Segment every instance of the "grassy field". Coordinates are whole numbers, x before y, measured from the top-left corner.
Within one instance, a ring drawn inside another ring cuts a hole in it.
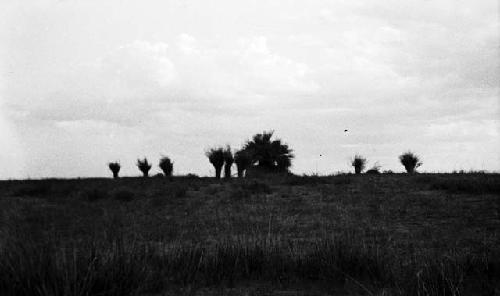
[[[0,181],[0,295],[500,295],[500,174],[383,174],[379,175],[342,175],[327,177],[301,177],[293,176],[225,181],[208,178],[146,178]]]

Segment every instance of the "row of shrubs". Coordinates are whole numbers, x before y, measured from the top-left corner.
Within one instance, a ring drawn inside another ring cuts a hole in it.
[[[293,151],[288,146],[279,139],[272,139],[274,131],[264,131],[263,133],[257,134],[245,143],[242,148],[234,152],[229,145],[210,148],[205,153],[209,161],[213,166],[215,170],[215,177],[219,179],[223,170],[225,178],[231,178],[231,171],[233,164],[236,164],[238,177],[244,177],[250,169],[262,172],[285,173],[289,172],[294,156]],[[418,167],[423,165],[418,156],[409,151],[399,156],[399,159],[408,173],[414,173]],[[158,165],[163,172],[164,176],[171,177],[173,172],[173,163],[169,157],[163,156],[160,160]],[[355,155],[351,163],[355,170],[356,175],[362,173],[366,166],[367,159],[360,155]],[[152,165],[146,158],[137,160],[137,166],[142,173],[147,178]],[[114,178],[117,178],[121,167],[119,162],[111,162],[108,165],[113,174]],[[376,164],[366,173],[379,173],[380,166]]]
[[[415,173],[417,168],[423,164],[419,157],[419,156],[410,151],[404,153],[399,156],[399,160],[404,167],[407,173]],[[360,155],[356,154],[351,161],[351,165],[355,168],[355,174],[361,174],[364,170],[366,168],[367,160],[366,158]],[[371,174],[375,174],[380,173],[380,166],[377,163],[365,173]],[[387,173],[391,173],[391,171],[386,171]]]
[[[170,177],[173,173],[173,163],[169,157],[165,156],[160,158],[158,166],[163,172],[164,176]],[[145,158],[143,159],[138,159],[136,164],[139,169],[143,174],[144,177],[148,177],[150,169],[152,168],[152,164]],[[121,166],[119,162],[111,162],[107,164],[109,168],[112,171],[114,179],[119,177],[119,173]]]
[[[249,168],[254,167],[266,172],[288,172],[291,166],[294,156],[291,149],[279,139],[272,139],[274,131],[264,131],[263,133],[257,134],[245,143],[242,148],[234,152],[228,144],[226,147],[214,147],[207,150],[205,154],[215,170],[215,177],[219,179],[224,168],[224,178],[231,178],[231,174],[232,165],[236,164],[238,177],[244,177]],[[170,177],[173,172],[173,163],[169,157],[163,156],[159,162],[159,166],[165,176]],[[137,160],[137,166],[142,173],[144,177],[148,177],[149,172],[153,165],[146,158]],[[112,162],[107,164],[113,175],[117,179],[121,166],[119,162]]]

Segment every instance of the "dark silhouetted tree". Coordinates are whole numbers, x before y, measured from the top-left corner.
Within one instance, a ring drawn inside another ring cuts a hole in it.
[[[162,156],[159,162],[159,166],[160,168],[163,172],[165,177],[171,177],[173,172],[173,163],[168,156]]]
[[[142,172],[144,177],[148,177],[148,173],[152,166],[148,161],[147,158],[143,158],[145,159],[138,159],[137,162],[137,166],[141,172]]]
[[[291,162],[294,156],[291,149],[289,148],[287,144],[282,143],[280,139],[271,140],[274,132],[272,131],[264,131],[263,133],[254,135],[251,141],[248,141],[244,146],[243,150],[247,151],[251,155],[252,161],[252,165],[255,165],[262,169],[270,171],[275,171],[284,172],[288,171],[292,164]]]
[[[119,162],[112,162],[108,163],[108,165],[109,169],[112,171],[113,177],[115,179],[119,177],[119,172],[121,168],[121,166]]]
[[[229,145],[228,144],[226,148],[224,151],[224,177],[227,178],[231,178],[231,168],[234,162],[234,159],[233,154]]]
[[[207,151],[205,153],[209,160],[212,165],[214,166],[215,170],[215,177],[220,180],[221,175],[221,171],[224,164],[224,149],[220,147],[216,147],[218,148],[212,148]]]
[[[355,174],[361,174],[364,169],[365,169],[367,160],[363,156],[356,154],[352,160],[351,163],[355,170]]]
[[[418,156],[413,153],[409,151],[408,151],[399,156],[399,159],[402,164],[405,168],[408,174],[409,173],[414,173],[418,167],[419,167],[423,164],[420,160]]]
[[[247,151],[243,150],[238,150],[234,155],[234,161],[236,164],[238,177],[242,178],[244,175],[245,171],[252,163],[252,158],[251,154]]]

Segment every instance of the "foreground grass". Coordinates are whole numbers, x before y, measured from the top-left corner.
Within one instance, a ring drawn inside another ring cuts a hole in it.
[[[285,295],[286,291],[311,295],[492,295],[499,292],[500,270],[500,200],[495,186],[500,182],[499,175],[476,174],[472,175],[392,175],[370,176],[298,177],[224,182],[193,178],[155,179],[6,181],[0,183],[2,195],[0,199],[0,294],[5,295],[244,295]]]

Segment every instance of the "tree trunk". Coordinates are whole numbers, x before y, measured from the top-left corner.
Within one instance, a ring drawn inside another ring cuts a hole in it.
[[[243,168],[239,167],[237,167],[237,170],[238,178],[243,178],[244,170]]]
[[[361,167],[355,167],[355,174],[360,174],[361,172]]]
[[[115,179],[119,178],[118,172],[113,172],[113,178]]]
[[[231,178],[231,166],[225,165],[224,168],[224,177],[227,178]]]
[[[216,179],[220,179],[221,177],[221,175],[222,167],[216,167],[215,169]]]

